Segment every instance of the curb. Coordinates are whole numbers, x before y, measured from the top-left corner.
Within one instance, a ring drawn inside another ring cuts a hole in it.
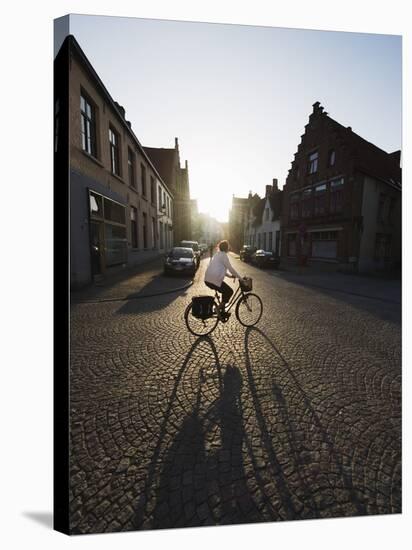
[[[79,304],[92,303],[102,303],[107,302],[126,301],[147,298],[159,296],[169,294],[183,290],[185,290],[193,285],[194,281],[192,280],[184,286],[160,292],[148,294],[134,295],[130,295],[122,297],[112,298],[107,298],[86,300],[72,301],[71,305]]]

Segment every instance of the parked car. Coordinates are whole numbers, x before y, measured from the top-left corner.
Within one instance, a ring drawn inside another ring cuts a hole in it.
[[[173,247],[165,257],[164,264],[164,273],[168,275],[176,273],[187,274],[194,276],[198,266],[196,255],[191,247]]]
[[[179,243],[181,247],[190,247],[193,251],[196,257],[197,261],[197,266],[199,266],[201,254],[200,253],[199,245],[197,241],[193,241],[183,240]]]
[[[240,251],[240,260],[246,262],[250,262],[251,260],[252,254],[257,250],[249,245],[243,245],[243,246]]]
[[[264,268],[262,267],[278,268],[280,261],[279,257],[272,251],[267,251],[260,249],[253,253],[251,259],[252,263],[258,267]]]
[[[208,246],[206,243],[199,243],[199,247],[201,252],[201,255],[205,254],[207,251],[209,247]]]

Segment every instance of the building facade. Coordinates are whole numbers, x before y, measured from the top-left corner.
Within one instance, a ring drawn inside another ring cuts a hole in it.
[[[69,148],[70,242],[70,279],[72,288],[79,287],[120,266],[139,264],[158,255],[173,242],[172,222],[173,210],[173,195],[144,151],[125,116],[125,110],[112,98],[73,36],[68,36],[56,57],[55,63],[66,64],[69,75]]]
[[[230,245],[233,251],[238,252],[244,243],[245,234],[245,230],[248,218],[248,211],[249,207],[248,198],[243,198],[232,196],[232,206],[229,215],[228,229]]]
[[[401,259],[400,241],[401,237],[401,183],[400,152],[387,153],[354,133],[350,127],[344,127],[330,117],[316,101],[296,153],[283,190],[282,227],[282,257],[285,262],[314,262],[343,270],[365,272],[398,266]]]
[[[174,209],[173,222],[174,244],[178,245],[181,240],[192,240],[191,213],[191,206],[189,182],[188,167],[188,163],[186,159],[184,168],[181,167],[178,138],[176,136],[175,141],[175,145],[174,149],[146,147],[144,149],[146,153],[153,163],[161,177],[173,194],[173,205]]]
[[[261,199],[256,195],[249,194],[249,203],[248,216],[246,224],[244,243],[248,244],[257,249],[263,249],[267,251],[273,251],[276,255],[280,256],[281,252],[281,217],[282,199],[283,193],[278,187],[278,180],[274,179],[272,185],[266,185],[265,197]]]

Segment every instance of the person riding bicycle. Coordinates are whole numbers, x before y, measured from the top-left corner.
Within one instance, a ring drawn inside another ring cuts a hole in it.
[[[229,249],[229,244],[227,240],[223,240],[218,243],[218,251],[212,258],[206,270],[204,280],[206,286],[221,293],[222,295],[221,312],[224,312],[225,305],[228,303],[233,293],[232,288],[224,282],[224,278],[228,277],[241,279],[242,278],[233,267],[231,264],[227,253]]]

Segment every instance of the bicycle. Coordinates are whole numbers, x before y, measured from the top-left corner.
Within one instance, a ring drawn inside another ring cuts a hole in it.
[[[262,316],[263,310],[263,306],[262,301],[258,295],[251,292],[252,288],[252,278],[239,279],[239,285],[236,291],[228,302],[226,312],[222,311],[222,303],[218,292],[216,291],[214,297],[210,296],[196,297],[205,299],[209,297],[209,303],[205,314],[195,314],[193,310],[195,297],[188,305],[185,310],[184,316],[186,325],[189,331],[196,336],[205,336],[211,333],[216,327],[219,321],[225,323],[228,319],[230,310],[235,306],[235,314],[237,319],[243,326],[248,327],[256,325]]]

